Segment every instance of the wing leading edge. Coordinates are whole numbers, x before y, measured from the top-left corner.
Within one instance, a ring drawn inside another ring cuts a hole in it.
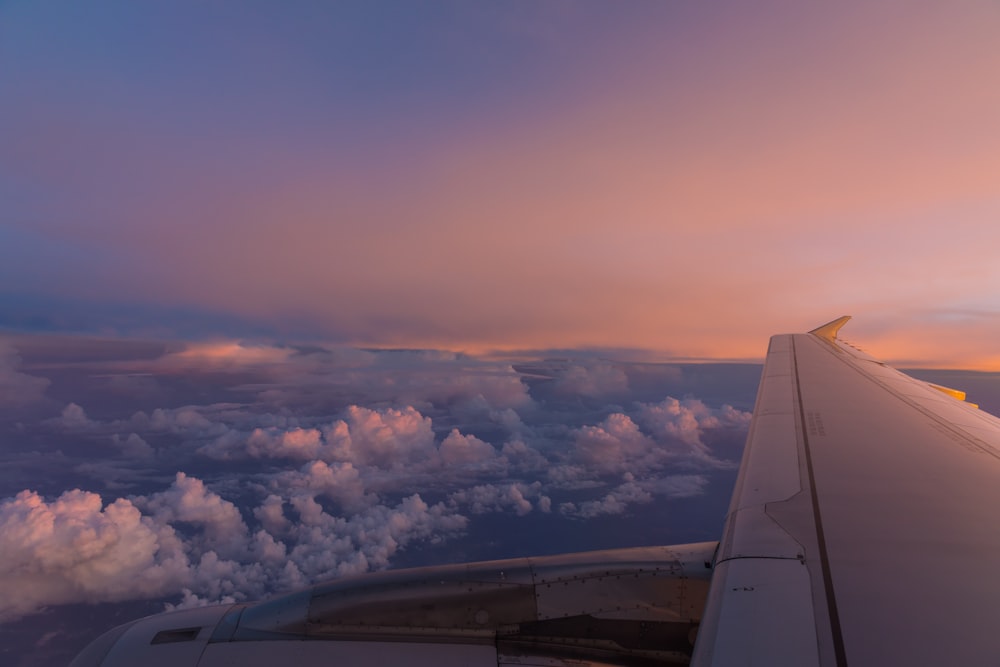
[[[1000,421],[959,399],[958,395],[899,373],[836,337],[847,318],[840,318],[807,334],[779,335],[771,339],[748,441],[726,525],[693,660],[693,665],[911,665],[980,664],[1000,658],[1000,578],[991,573],[1000,559]]]

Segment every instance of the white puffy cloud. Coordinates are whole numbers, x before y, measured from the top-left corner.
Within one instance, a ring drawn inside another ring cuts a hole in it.
[[[589,469],[603,474],[642,470],[655,466],[660,458],[657,444],[650,438],[641,432],[629,416],[621,413],[613,413],[597,426],[586,426],[577,430],[574,444],[576,457]]]
[[[383,468],[400,468],[410,464],[426,464],[428,460],[436,459],[437,453],[431,419],[422,415],[410,405],[401,410],[392,408],[375,410],[353,405],[347,408],[345,419],[336,421],[325,432],[329,454],[324,458]]]
[[[539,451],[526,443],[521,439],[513,439],[503,444],[501,451],[501,456],[513,470],[520,472],[540,472],[549,468],[551,462]]]
[[[155,409],[148,416],[143,412],[135,413],[130,422],[134,427],[189,437],[208,437],[221,434],[227,430],[224,424],[209,419],[202,414],[202,410],[195,406],[186,406],[175,409]]]
[[[261,504],[253,512],[254,515],[268,533],[277,536],[283,535],[291,526],[291,522],[286,518],[283,507],[284,503],[282,496],[274,494],[269,494]]]
[[[629,505],[639,503],[643,504],[651,502],[654,498],[652,494],[633,481],[628,481],[601,498],[576,504],[572,503],[565,503],[560,506],[560,511],[564,514],[573,515],[584,518],[589,518],[609,514],[622,514],[627,510]]]
[[[430,505],[415,493],[393,505],[371,504],[353,514],[338,516],[326,511],[309,492],[287,499],[271,494],[253,514],[262,527],[250,532],[235,505],[209,490],[201,480],[178,472],[173,484],[165,491],[132,500],[120,498],[104,507],[99,495],[74,489],[51,502],[28,490],[0,504],[0,622],[13,620],[54,604],[109,601],[162,596],[185,590],[180,606],[247,599],[332,577],[386,567],[394,555],[415,540],[438,540],[466,529],[467,519],[443,503]],[[298,515],[295,522],[286,517],[286,508]]]
[[[61,429],[69,431],[88,431],[93,430],[99,426],[98,422],[92,421],[86,414],[84,409],[77,404],[71,402],[65,406],[61,412],[59,417],[49,420],[49,423]]]
[[[473,467],[498,459],[497,451],[492,445],[472,435],[465,435],[455,428],[437,444],[431,420],[413,407],[373,409],[352,405],[345,410],[345,417],[321,428],[256,428],[248,434],[232,429],[199,448],[200,453],[217,460],[250,459],[285,459],[353,464],[358,470],[372,468],[396,471],[405,477],[405,473],[423,472],[445,466]]]
[[[553,387],[557,393],[567,395],[581,395],[591,397],[598,397],[626,393],[629,388],[628,376],[620,366],[610,362],[600,361],[594,361],[587,363],[581,362],[571,363],[556,371]]]
[[[76,602],[112,601],[160,595],[175,590],[188,576],[188,563],[180,541],[169,527],[158,525],[145,516],[128,499],[118,499],[104,508],[98,495],[73,489],[49,504],[35,492],[25,491],[0,503],[0,613],[0,622],[11,620],[49,605]]]
[[[494,459],[497,455],[496,451],[493,446],[471,435],[463,435],[456,429],[452,429],[449,435],[441,442],[439,450],[442,461],[447,465],[476,464]]]
[[[429,506],[417,493],[404,499],[395,506],[375,505],[349,517],[337,517],[325,512],[312,499],[300,497],[292,499],[291,503],[299,514],[300,522],[294,523],[292,528],[295,545],[289,552],[289,559],[308,580],[362,573],[370,569],[383,568],[389,564],[391,557],[414,540],[435,540],[466,529],[467,519],[441,503]]]
[[[237,557],[244,553],[248,528],[235,505],[207,489],[203,481],[179,471],[172,485],[165,491],[136,499],[136,504],[150,514],[158,522],[164,524],[184,523],[197,527],[202,534],[199,540],[204,542],[203,547]]]
[[[300,496],[307,495],[311,497],[324,496],[352,508],[362,502],[365,496],[365,488],[358,470],[349,462],[328,464],[323,461],[316,460],[306,464],[300,470],[281,472],[270,481],[271,488],[289,496]]]
[[[0,610],[0,618],[13,618],[51,604],[178,595],[178,606],[254,598],[313,583],[324,578],[386,567],[414,541],[434,542],[462,533],[472,519],[491,512],[519,516],[556,512],[544,521],[578,520],[622,514],[643,503],[703,493],[707,476],[671,474],[684,470],[711,471],[719,465],[711,451],[723,431],[745,429],[750,415],[726,406],[714,410],[695,400],[629,403],[629,381],[619,364],[585,360],[557,367],[556,373],[523,380],[506,364],[453,354],[373,351],[313,351],[304,349],[272,355],[237,350],[214,367],[227,372],[197,376],[199,394],[212,402],[191,404],[182,362],[198,356],[172,357],[155,392],[138,397],[85,394],[44,424],[44,436],[66,451],[66,470],[100,479],[101,486],[141,493],[103,505],[98,496],[76,490],[52,501],[27,491],[4,502],[0,591],[10,599]],[[106,446],[111,460],[91,460],[95,447],[63,447],[82,438]],[[179,473],[165,487],[161,475],[183,469],[198,475]],[[79,403],[98,414],[116,416],[103,421],[93,420]],[[157,407],[151,397],[168,400],[175,408]],[[45,533],[38,518],[48,515],[51,526]],[[31,572],[22,583],[14,573]]]
[[[322,433],[317,429],[296,427],[286,430],[275,427],[253,428],[249,435],[235,430],[229,430],[211,442],[199,448],[199,452],[211,458],[222,460],[249,458],[286,458],[296,460],[313,460],[319,458],[324,445]]]
[[[542,484],[537,481],[531,484],[515,483],[501,485],[493,484],[479,485],[452,493],[449,497],[449,503],[454,506],[465,507],[474,514],[481,514],[489,512],[500,512],[512,509],[517,515],[522,516],[532,511],[534,507],[530,499],[536,499],[537,507],[544,512],[549,512],[551,508],[551,499],[541,494]]]
[[[687,447],[686,455],[702,462],[713,464],[722,464],[713,455],[702,439],[705,432],[711,429],[728,428],[747,429],[752,414],[737,410],[727,404],[718,410],[711,409],[700,400],[692,399],[679,400],[669,397],[657,404],[639,404],[637,418],[644,428],[660,441],[673,441],[681,443]]]
[[[559,508],[561,513],[582,518],[592,518],[597,516],[621,514],[627,511],[631,504],[646,504],[652,502],[657,495],[676,498],[700,495],[708,481],[703,475],[676,475],[639,481],[630,473],[623,476],[625,481],[601,498],[577,503],[562,503]]]
[[[112,442],[125,456],[137,459],[145,459],[152,458],[155,454],[155,450],[140,436],[133,432],[123,438],[117,433],[112,435]]]

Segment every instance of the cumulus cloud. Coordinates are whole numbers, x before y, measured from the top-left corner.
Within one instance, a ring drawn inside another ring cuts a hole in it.
[[[591,518],[602,515],[613,514],[621,514],[625,512],[630,504],[651,502],[653,498],[652,494],[633,481],[627,481],[600,499],[582,502],[578,505],[574,503],[564,503],[560,505],[560,512],[564,514],[573,515],[583,518]]]
[[[399,468],[411,463],[421,463],[436,457],[435,438],[430,418],[423,416],[414,408],[374,410],[354,405],[347,409],[345,419],[339,420],[326,429],[325,434],[332,459],[383,468]]]
[[[131,433],[124,437],[116,433],[111,436],[112,442],[125,456],[138,459],[145,459],[152,458],[155,454],[155,450],[142,437],[132,431]]]
[[[159,595],[177,588],[187,577],[188,564],[181,542],[169,527],[155,524],[127,499],[118,499],[104,508],[98,495],[73,489],[49,504],[35,492],[25,491],[0,503],[0,551],[5,555],[0,561],[0,579],[3,589],[0,599],[0,621],[9,621],[49,605],[76,602],[112,601]]]
[[[322,461],[312,461],[297,471],[289,471],[278,474],[270,481],[270,488],[288,496],[308,496],[312,498],[323,496],[349,507],[355,507],[365,499],[365,488],[358,470],[349,462],[328,464]]]
[[[256,428],[248,435],[232,429],[198,449],[200,453],[217,460],[250,459],[286,459],[351,464],[360,469],[373,468],[403,472],[426,471],[445,466],[475,467],[497,459],[497,451],[492,445],[472,435],[462,434],[456,427],[438,444],[431,420],[413,407],[373,409],[352,405],[345,410],[345,417],[320,428]]]
[[[493,446],[471,435],[463,435],[456,429],[452,429],[449,435],[441,442],[439,450],[443,463],[450,465],[474,464],[488,461],[496,457],[497,453]]]
[[[12,620],[54,604],[110,601],[162,596],[184,590],[182,605],[241,600],[335,576],[358,573],[388,566],[393,555],[415,540],[438,540],[465,529],[468,519],[442,503],[430,505],[415,493],[393,505],[375,504],[343,517],[328,513],[310,494],[292,496],[286,503],[280,496],[269,496],[254,513],[261,526],[250,531],[236,506],[208,489],[201,480],[178,472],[173,484],[165,491],[132,500],[120,498],[105,506],[99,495],[74,489],[47,503],[37,492],[25,491],[0,503],[0,586],[0,623]],[[291,521],[285,512],[295,510],[297,521]]]
[[[103,489],[127,489],[134,494],[105,504],[95,494],[74,490],[54,499],[27,491],[2,502],[0,589],[7,597],[0,619],[11,619],[55,604],[172,596],[177,607],[256,598],[333,577],[387,567],[413,542],[434,543],[455,537],[483,515],[535,516],[534,521],[576,521],[627,514],[659,500],[702,494],[711,472],[725,463],[714,458],[713,446],[748,425],[749,415],[727,406],[713,409],[694,399],[628,402],[636,394],[620,364],[582,359],[524,379],[505,363],[442,353],[281,348],[281,354],[197,348],[199,354],[174,355],[157,380],[158,393],[130,396],[112,388],[98,366],[87,366],[86,375],[101,378],[93,387],[42,424],[42,434],[63,449],[65,473],[98,480]],[[185,379],[183,365],[204,358],[206,365]],[[646,377],[641,396],[658,395]],[[150,403],[150,396],[169,396],[169,404]],[[93,456],[102,443],[109,459]],[[191,385],[205,401],[192,401]]]
[[[220,460],[247,458],[285,458],[303,460],[321,460],[329,462],[348,462],[356,465],[392,469],[414,464],[425,466],[439,459],[431,420],[410,406],[401,409],[387,408],[377,410],[351,405],[345,411],[345,417],[321,428],[256,428],[247,435],[228,428],[216,439],[199,450],[202,454]]]
[[[591,397],[598,397],[626,393],[629,388],[628,377],[621,367],[610,362],[600,361],[592,361],[587,363],[583,362],[570,363],[556,371],[553,386],[556,392],[562,394],[581,395]]]
[[[631,472],[636,474],[662,469],[666,466],[679,463],[726,467],[732,464],[717,459],[702,438],[707,431],[720,428],[746,429],[751,415],[726,406],[719,410],[712,410],[700,401],[692,399],[681,401],[669,397],[660,403],[654,404],[639,403],[635,412],[637,422],[624,413],[613,413],[597,425],[581,427],[575,431],[574,450],[578,460],[589,470],[595,470],[605,474]]]
[[[294,427],[288,430],[275,427],[254,428],[249,434],[233,429],[228,430],[213,441],[201,447],[198,451],[212,459],[225,460],[248,458],[284,458],[296,460],[313,460],[321,457],[324,446],[323,436],[319,430],[314,428],[304,429],[300,427]]]
[[[656,495],[677,498],[701,495],[708,481],[706,477],[699,475],[676,475],[639,481],[632,475],[627,473],[624,477],[626,481],[601,498],[577,503],[562,503],[558,510],[563,514],[583,518],[592,518],[597,516],[622,514],[628,510],[630,505],[651,503]]]
[[[304,575],[303,581],[353,574],[386,567],[390,562],[391,557],[414,540],[437,540],[465,529],[468,519],[440,503],[429,505],[417,493],[405,498],[395,506],[376,505],[349,517],[337,517],[328,513],[301,509],[307,502],[295,506],[303,520],[293,528],[293,538],[296,544],[289,553],[290,559]]]
[[[140,433],[173,435],[186,440],[197,440],[224,436],[230,429],[214,412],[218,412],[218,406],[187,406],[170,409],[157,408],[148,413],[141,411],[136,412],[126,419],[99,421],[90,418],[84,408],[72,401],[65,406],[58,417],[46,420],[45,424],[59,431],[90,435],[109,435],[116,444],[128,441],[132,434],[141,439]],[[133,437],[132,444],[139,444]],[[241,418],[246,419],[245,413]]]
[[[211,420],[202,414],[202,409],[195,406],[185,406],[177,409],[165,409],[157,408],[148,415],[142,411],[135,413],[129,421],[130,425],[136,428],[190,437],[208,437],[226,432],[225,424]]]
[[[747,429],[751,418],[751,413],[740,411],[726,404],[721,409],[713,410],[699,400],[691,399],[680,400],[669,397],[657,404],[639,404],[637,418],[644,428],[655,437],[662,441],[670,440],[685,444],[688,449],[687,454],[693,458],[707,463],[716,464],[720,463],[713,455],[702,439],[705,432],[712,429]]]
[[[629,416],[621,413],[613,413],[598,425],[582,427],[576,431],[575,448],[579,460],[591,469],[595,469],[603,473],[616,473],[643,470],[656,466],[660,459],[658,444],[642,432]]]
[[[452,493],[449,497],[450,504],[460,507],[467,507],[469,511],[475,514],[513,510],[517,515],[522,516],[530,512],[537,506],[540,511],[548,513],[551,509],[551,499],[541,493],[542,485],[537,481],[531,484],[515,483],[503,485],[490,484],[479,485]],[[536,505],[531,504],[531,499],[536,499]]]
[[[241,555],[248,529],[235,505],[207,489],[201,480],[178,471],[174,482],[168,490],[150,496],[137,498],[136,504],[150,514],[158,523],[167,524],[183,523],[197,527],[202,534],[199,540],[203,549],[235,556]]]
[[[71,402],[62,410],[59,417],[50,420],[50,423],[60,428],[70,431],[85,431],[92,430],[98,426],[98,423],[91,420],[87,416],[84,409],[75,403]]]

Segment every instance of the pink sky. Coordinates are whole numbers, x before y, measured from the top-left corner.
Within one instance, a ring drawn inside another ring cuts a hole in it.
[[[240,20],[182,5],[151,18],[125,5],[77,23],[46,22],[30,4],[1,10],[17,39],[0,49],[0,84],[19,93],[5,101],[0,184],[9,196],[3,293],[92,304],[142,304],[227,314],[268,332],[369,345],[427,346],[472,350],[593,346],[646,349],[683,357],[761,358],[770,333],[805,330],[845,313],[856,317],[845,333],[876,355],[898,363],[1000,369],[1000,125],[1000,7],[995,3],[841,3],[816,6],[769,2],[759,4],[711,3],[683,9],[651,5],[436,5],[401,28],[403,9],[368,15],[363,8],[300,15],[292,9]],[[173,335],[170,321],[136,318],[129,330]],[[171,40],[197,21],[185,56],[169,51]],[[43,53],[38,37],[60,38],[61,50]],[[354,34],[333,28],[357,20]]]

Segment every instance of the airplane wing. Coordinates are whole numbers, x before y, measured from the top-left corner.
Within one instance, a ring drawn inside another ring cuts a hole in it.
[[[651,547],[393,571],[326,583],[266,602],[195,609],[154,616],[118,627],[98,639],[72,662],[72,667],[187,665],[362,664],[536,666],[682,664],[707,665],[898,665],[995,664],[1000,660],[1000,577],[993,573],[1000,551],[1000,421],[964,402],[961,392],[915,380],[888,367],[836,338],[845,317],[808,333],[772,337],[742,464],[721,542],[671,547]]]
[[[93,642],[74,661],[71,667],[140,667],[319,665],[392,665],[450,667],[492,667],[522,665],[581,667],[588,665],[645,664],[686,665],[707,592],[716,542],[674,547],[644,547],[381,572],[329,582],[257,604],[218,606],[160,614],[115,628]]]
[[[806,334],[772,337],[748,441],[715,568],[692,665],[891,665],[998,664],[1000,656],[1000,492],[1000,420],[962,401],[963,393],[916,380],[889,367],[836,338],[846,316]]]

